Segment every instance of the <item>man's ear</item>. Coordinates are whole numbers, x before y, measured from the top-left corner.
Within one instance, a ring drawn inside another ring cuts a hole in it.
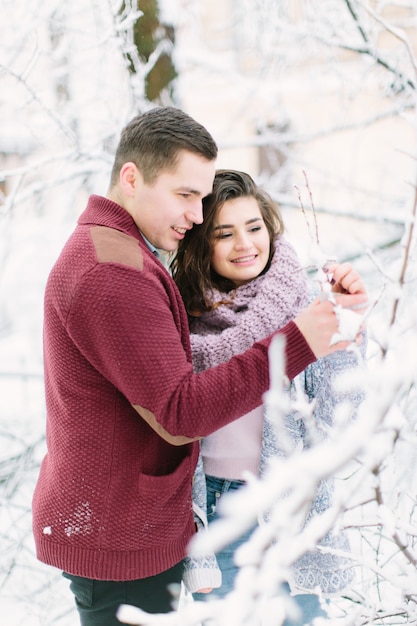
[[[137,186],[140,182],[141,178],[140,173],[136,165],[132,162],[128,162],[123,165],[121,169],[119,178],[121,187],[123,192],[126,196],[130,196],[134,195]]]

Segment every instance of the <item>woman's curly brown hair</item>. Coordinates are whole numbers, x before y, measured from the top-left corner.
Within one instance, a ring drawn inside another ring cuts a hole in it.
[[[223,169],[217,170],[214,180],[212,192],[203,199],[203,223],[193,226],[180,243],[176,254],[170,265],[173,277],[182,295],[188,315],[192,317],[200,316],[203,312],[213,310],[220,302],[213,302],[211,296],[212,290],[216,289],[222,292],[230,292],[235,288],[234,284],[229,280],[219,275],[212,269],[211,262],[213,243],[213,235],[214,221],[218,212],[227,200],[245,197],[253,197],[257,202],[270,237],[270,253],[267,265],[262,273],[266,272],[269,268],[274,251],[274,241],[277,235],[282,233],[284,229],[283,221],[277,205],[267,193],[258,187],[252,178],[246,173],[240,171]]]

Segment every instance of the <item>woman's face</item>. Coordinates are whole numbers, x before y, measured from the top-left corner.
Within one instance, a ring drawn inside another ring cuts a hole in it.
[[[270,238],[257,201],[252,197],[242,197],[226,201],[218,212],[214,220],[212,236],[213,236],[211,266],[217,274],[233,282],[236,287],[244,284],[256,278],[265,268],[268,262],[270,251]]]

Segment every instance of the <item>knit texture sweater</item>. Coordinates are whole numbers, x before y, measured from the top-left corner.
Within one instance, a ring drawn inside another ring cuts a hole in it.
[[[283,326],[303,308],[311,297],[303,270],[292,246],[280,236],[275,243],[275,253],[269,271],[251,282],[237,288],[232,299],[225,294],[213,292],[214,301],[230,301],[199,318],[191,326],[191,340],[194,366],[197,372],[217,365],[234,354],[241,353],[252,343],[268,335],[272,328]],[[289,385],[287,390],[290,397],[294,399],[296,386],[304,393],[307,400],[316,403],[313,418],[308,431],[299,415],[292,413],[286,416],[286,446],[277,440],[274,426],[266,414],[264,418],[262,436],[258,442],[260,459],[259,474],[263,474],[270,458],[286,456],[291,450],[299,450],[309,445],[310,438],[321,439],[332,425],[335,408],[340,402],[350,402],[353,416],[363,397],[359,390],[347,394],[336,391],[335,381],[340,374],[358,366],[357,354],[339,351],[312,364]],[[347,586],[352,579],[352,564],[348,559],[315,550],[306,554],[294,566],[290,583],[294,591],[299,593],[319,588],[326,594],[334,594]],[[186,558],[184,580],[187,589],[195,593],[199,588],[220,586],[220,582],[214,554],[199,558]],[[202,440],[202,451],[194,482],[193,497],[200,527],[206,526],[204,469],[206,441]],[[232,434],[236,433],[236,441],[244,437],[245,421],[238,420],[208,437],[215,440],[208,448],[211,455],[213,446],[226,453],[229,461],[231,456]],[[321,483],[313,501],[309,517],[323,513],[332,505],[333,482],[329,480]],[[347,537],[343,534],[329,533],[322,541],[321,545],[338,550],[349,551]],[[225,448],[220,441],[221,433],[227,430],[229,442]],[[210,468],[214,461],[210,459]]]
[[[191,327],[191,340],[194,369],[198,372],[217,365],[235,354],[242,353],[248,346],[270,334],[270,329],[283,326],[297,315],[308,303],[308,289],[305,274],[301,267],[293,247],[280,236],[275,243],[275,252],[268,272],[254,280],[239,287],[229,296],[213,290],[211,297],[214,302],[232,300],[229,304],[220,306],[192,322]],[[244,416],[203,439],[201,447],[205,473],[217,477],[229,479],[241,479],[244,471],[258,472],[261,449],[262,421],[262,407],[256,411]]]
[[[182,559],[194,530],[191,499],[191,486],[198,455],[198,442],[174,445],[157,433],[160,426],[172,437],[202,437],[258,406],[269,382],[267,354],[270,338],[258,343],[249,351],[201,375],[193,373],[187,316],[180,295],[168,272],[148,248],[130,215],[119,205],[103,197],[91,196],[86,209],[52,269],[46,286],[44,309],[44,367],[47,417],[46,428],[47,452],[43,460],[33,499],[33,527],[38,559],[75,575],[102,580],[132,580],[154,575],[169,568]],[[290,322],[285,329],[289,377],[294,376],[313,360],[314,356],[295,324]]]

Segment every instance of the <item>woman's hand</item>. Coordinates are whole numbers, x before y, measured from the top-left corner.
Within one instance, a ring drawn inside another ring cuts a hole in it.
[[[362,294],[366,294],[366,288],[358,272],[352,268],[350,263],[335,264],[333,263],[325,266],[323,270],[327,275],[332,286],[332,292],[337,293]]]

